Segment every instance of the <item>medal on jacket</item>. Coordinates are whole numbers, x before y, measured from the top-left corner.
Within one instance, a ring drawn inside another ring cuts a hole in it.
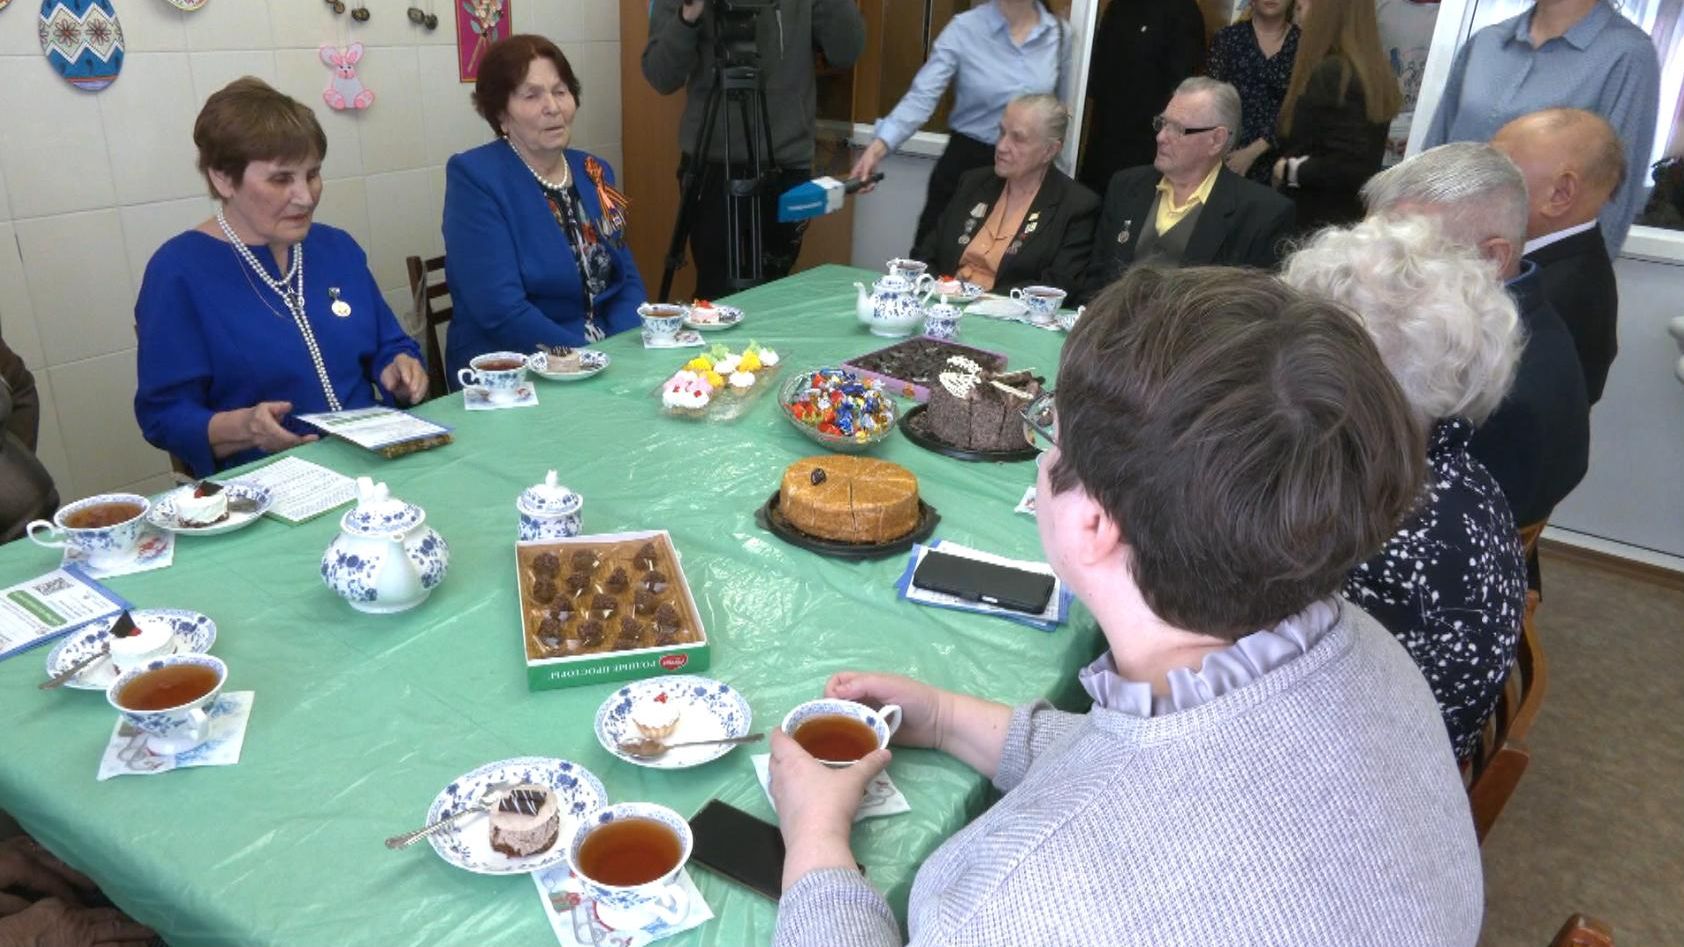
[[[1127,244],[1131,238],[1132,220],[1125,220],[1122,228],[1117,236],[1116,241],[1119,245]]]
[[[986,203],[979,202],[974,206],[970,216],[979,219],[988,215],[989,208]]]
[[[330,308],[335,317],[348,318],[352,312],[351,306],[341,298],[341,290],[337,287],[329,287],[328,293],[332,302]]]
[[[606,181],[603,166],[593,157],[587,157],[585,161],[586,174],[594,184],[598,200],[602,213],[599,229],[602,235],[611,238],[624,229],[625,223],[625,209],[630,206],[627,197]]]

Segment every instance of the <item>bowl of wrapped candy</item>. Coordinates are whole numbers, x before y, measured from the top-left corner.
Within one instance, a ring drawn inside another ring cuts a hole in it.
[[[827,367],[799,373],[786,381],[780,391],[780,401],[785,417],[803,434],[832,451],[848,453],[864,451],[888,437],[893,432],[899,416],[898,404],[876,379],[863,379],[852,371]]]

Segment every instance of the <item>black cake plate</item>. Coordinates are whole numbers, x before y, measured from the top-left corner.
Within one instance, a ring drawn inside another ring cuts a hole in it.
[[[980,462],[1013,462],[1033,460],[1039,455],[1039,450],[1027,442],[1023,449],[977,451],[958,447],[937,438],[924,427],[923,417],[928,408],[927,404],[920,404],[906,412],[901,418],[899,426],[905,437],[913,443],[927,450],[965,461]]]
[[[852,543],[825,539],[802,532],[787,520],[779,509],[780,490],[773,493],[766,503],[755,512],[756,521],[762,527],[790,544],[828,557],[852,560],[862,560],[886,557],[907,551],[916,543],[924,541],[932,535],[940,517],[935,509],[920,498],[920,516],[917,526],[906,536],[884,543],[872,544]]]

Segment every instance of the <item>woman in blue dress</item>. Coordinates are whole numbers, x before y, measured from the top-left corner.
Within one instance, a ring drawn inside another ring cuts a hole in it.
[[[164,243],[148,262],[135,311],[138,341],[135,413],[146,439],[201,476],[315,439],[312,428],[293,415],[419,401],[427,395],[427,375],[416,343],[406,335],[380,293],[363,251],[346,232],[312,221],[322,191],[321,166],[326,149],[326,136],[309,108],[249,76],[229,84],[208,99],[194,126],[199,166],[221,207],[214,217]]]
[[[492,45],[481,65],[473,94],[474,105],[498,137],[490,143],[453,156],[447,166],[443,229],[447,279],[454,309],[447,337],[447,377],[452,379],[473,357],[492,351],[532,352],[546,346],[581,346],[641,324],[636,308],[646,300],[644,286],[623,236],[626,199],[615,190],[612,172],[598,157],[568,148],[581,85],[562,52],[549,39],[517,34]]]

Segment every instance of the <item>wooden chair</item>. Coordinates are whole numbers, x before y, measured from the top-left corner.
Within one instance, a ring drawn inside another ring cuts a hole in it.
[[[1541,521],[1518,529],[1523,549],[1523,557],[1528,566],[1529,578],[1537,560],[1539,539],[1548,521]],[[1538,588],[1528,587],[1526,601],[1526,618],[1531,619],[1541,601],[1541,594]]]
[[[1469,799],[1478,838],[1482,842],[1494,824],[1529,763],[1530,755],[1523,742],[1541,706],[1547,683],[1547,663],[1529,607],[1523,621],[1515,658],[1494,712],[1485,725],[1478,744],[1466,768]]]
[[[1584,914],[1575,914],[1567,920],[1552,942],[1551,947],[1614,947],[1612,928],[1602,921]]]
[[[430,282],[430,274],[443,272],[446,258],[442,255],[425,260],[418,256],[409,256],[406,261],[412,297],[424,323],[425,347],[429,379],[429,397],[439,397],[448,391],[439,332],[451,319],[453,310],[450,304],[435,306],[433,301],[448,296],[449,290],[443,275],[435,282]]]

